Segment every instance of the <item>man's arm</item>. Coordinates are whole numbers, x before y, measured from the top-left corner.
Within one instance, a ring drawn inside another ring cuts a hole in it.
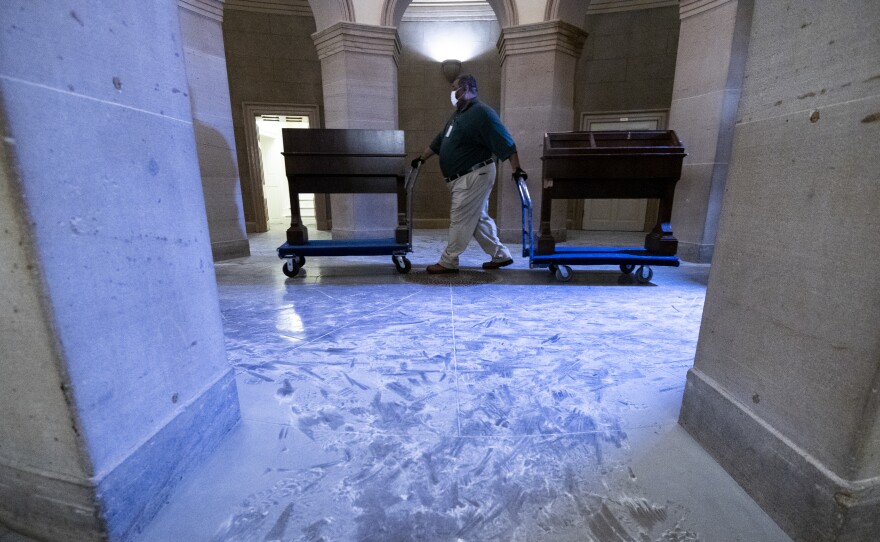
[[[513,170],[521,169],[519,160],[518,155],[516,152],[511,155],[510,155],[509,159],[511,166],[515,169]]]
[[[435,155],[434,151],[429,147],[426,147],[422,152],[419,157],[419,159],[423,162]]]
[[[514,152],[514,153],[510,155],[509,160],[511,165],[514,169],[512,176],[515,181],[519,177],[524,179],[528,179],[528,176],[526,172],[522,170],[518,156],[518,153]]]

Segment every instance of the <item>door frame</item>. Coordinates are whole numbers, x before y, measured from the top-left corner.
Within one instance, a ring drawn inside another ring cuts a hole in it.
[[[668,122],[669,109],[650,109],[646,110],[595,111],[581,112],[579,126],[581,131],[586,131],[592,122],[623,122],[645,120],[657,120],[657,130],[665,130]],[[570,200],[566,229],[581,229],[584,216],[584,200]],[[659,207],[658,201],[649,199],[643,229],[647,231],[654,226]]]
[[[246,223],[247,232],[258,233],[268,231],[268,215],[264,200],[265,196],[263,188],[263,171],[255,119],[261,115],[300,116],[309,118],[309,127],[320,128],[321,124],[319,105],[280,103],[254,102],[243,102],[242,106],[244,117],[244,131],[248,169],[248,178],[246,182],[252,198],[252,207],[254,211],[254,221]],[[318,203],[316,197],[316,211]]]

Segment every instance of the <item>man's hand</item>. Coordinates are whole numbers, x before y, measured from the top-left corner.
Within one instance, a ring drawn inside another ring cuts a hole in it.
[[[520,168],[516,168],[512,175],[515,182],[518,178],[522,178],[523,180],[527,180],[528,176],[526,172]]]
[[[414,169],[419,167],[423,161],[421,158],[418,157],[411,161],[411,167]]]

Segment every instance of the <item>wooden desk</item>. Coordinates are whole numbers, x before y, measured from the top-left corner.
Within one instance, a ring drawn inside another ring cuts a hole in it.
[[[397,226],[395,230],[395,243],[411,243],[409,226],[407,222],[407,199],[405,187],[406,154],[404,148],[404,132],[399,130],[323,129],[282,129],[284,156],[291,208],[291,224],[286,233],[288,245],[302,245],[308,242],[308,230],[302,223],[299,201],[299,193],[397,193]]]
[[[632,199],[655,198],[660,200],[657,224],[645,238],[645,247],[649,252],[660,255],[675,255],[678,243],[672,232],[671,217],[675,185],[680,177],[685,150],[674,131],[609,131],[545,133],[542,161],[543,186],[537,254],[552,254],[555,250],[555,241],[551,232],[551,203],[553,199]]]

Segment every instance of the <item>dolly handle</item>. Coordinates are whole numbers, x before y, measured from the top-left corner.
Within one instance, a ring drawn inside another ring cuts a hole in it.
[[[514,179],[517,185],[517,189],[522,203],[522,231],[523,247],[522,251],[523,257],[533,258],[534,254],[532,220],[532,204],[531,200],[525,179],[521,176],[515,176]]]

